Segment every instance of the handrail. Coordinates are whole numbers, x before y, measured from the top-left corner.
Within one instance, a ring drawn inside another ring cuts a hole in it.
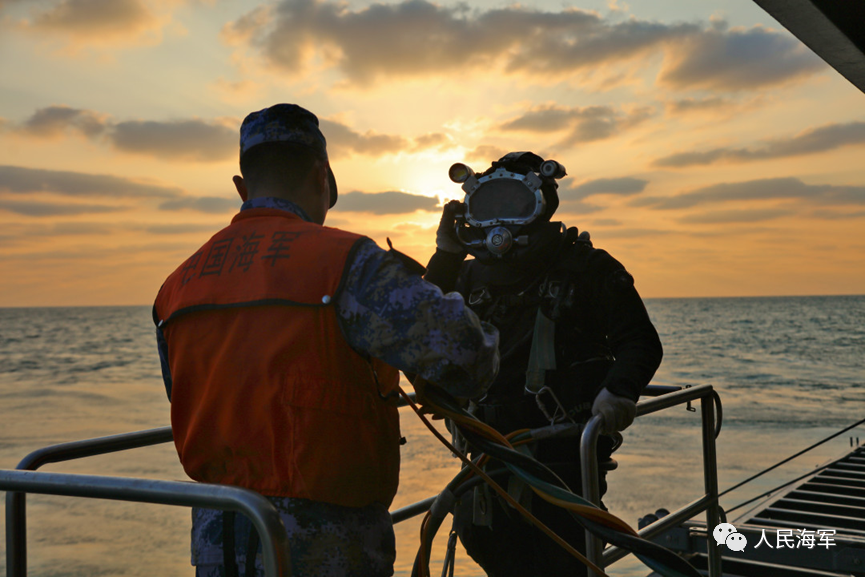
[[[700,399],[701,403],[703,458],[705,494],[700,498],[653,523],[639,532],[641,536],[648,538],[658,534],[706,510],[707,527],[715,527],[720,521],[715,443],[714,391],[712,385],[701,385],[665,394],[638,403],[636,415],[641,416],[659,411],[677,405]],[[596,505],[600,505],[600,494],[597,457],[597,442],[603,423],[603,416],[597,415],[589,420],[583,431],[580,448],[583,496]],[[604,568],[629,553],[617,547],[610,547],[604,552],[602,542],[587,531],[586,536],[587,559]],[[721,558],[716,546],[707,546],[709,577],[721,577]]]
[[[17,470],[34,471],[46,464],[55,463],[169,442],[173,440],[171,427],[162,427],[154,429],[95,438],[52,445],[35,450],[24,457],[17,466]],[[6,493],[6,557],[7,577],[27,577],[26,491],[11,491]]]
[[[35,450],[24,457],[17,466],[17,470],[36,470],[46,464],[66,461],[159,444],[169,442],[173,440],[172,430],[170,426],[94,438],[51,445]]]
[[[57,444],[41,448],[25,456],[17,466],[17,473],[32,472],[44,465],[149,446],[173,441],[171,427],[161,427],[147,430]],[[29,482],[1,488],[7,491],[6,506],[7,577],[26,577],[27,571],[26,508],[26,492],[43,492],[29,489]],[[653,396],[657,398],[637,404],[637,416],[700,398],[705,400],[705,385],[684,390],[677,386],[649,385],[643,392],[643,396]],[[398,523],[426,512],[435,500],[434,496],[390,512],[393,522]],[[51,480],[67,478],[57,473],[31,473],[26,479],[37,481],[35,487],[44,482],[51,486]],[[627,552],[607,551],[603,559],[609,564],[624,556]],[[185,487],[193,486],[214,487],[243,490],[235,487],[196,483],[179,483]],[[650,531],[654,534],[668,528],[655,523],[639,533]],[[119,478],[126,482],[153,483],[166,483],[170,482],[127,478]],[[1,470],[0,480],[15,477],[16,471]],[[695,508],[703,504],[703,500],[699,500],[687,507],[695,509],[692,516],[707,508]],[[679,518],[682,509],[663,519],[665,523]],[[597,483],[595,483],[595,498],[591,499],[585,489],[584,495],[595,503],[599,502]],[[588,437],[584,433],[583,440],[593,436],[597,440],[597,432],[591,432]],[[90,477],[94,479],[115,479],[111,477]],[[69,479],[88,476],[68,475]],[[714,443],[712,443],[712,461],[714,464]],[[582,455],[583,462],[596,463],[596,459],[588,462]],[[400,400],[399,407],[407,406],[405,402]],[[200,505],[207,507],[222,508],[214,505]],[[675,402],[667,402],[676,394]],[[584,480],[584,488],[592,485]],[[414,398],[415,393],[409,393],[410,397]],[[717,496],[717,481],[714,492]],[[586,475],[586,466],[582,475]],[[51,493],[63,495],[68,493]]]
[[[20,471],[35,471],[44,465],[160,444],[173,441],[171,426],[57,444],[37,449],[24,457],[15,468]],[[28,489],[26,484],[7,489],[6,500],[6,557],[7,577],[27,577],[27,567],[26,492],[39,492]],[[433,499],[428,499],[391,513],[392,517],[396,516],[398,522],[423,513],[429,508]],[[399,408],[408,405],[401,398],[398,403]],[[36,479],[47,479],[41,472]],[[408,396],[413,399],[417,396],[412,392]],[[107,479],[111,477],[93,477]]]
[[[201,483],[41,472],[17,470],[0,470],[0,489],[10,491],[119,500],[181,506],[214,508],[239,512],[249,518],[259,534],[262,545],[263,562],[266,575],[274,577],[290,577],[291,573],[287,534],[277,511],[266,498],[253,491],[237,487]],[[10,568],[7,563],[7,577],[16,577],[15,567]]]

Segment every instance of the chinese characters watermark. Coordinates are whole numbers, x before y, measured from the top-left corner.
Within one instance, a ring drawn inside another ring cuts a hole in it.
[[[790,548],[791,549],[825,547],[835,546],[834,538],[836,533],[836,529],[818,529],[814,530],[806,529],[776,529],[774,542],[767,537],[766,529],[762,529],[760,540],[754,546],[755,550],[764,545],[774,549]],[[723,544],[733,551],[743,551],[747,545],[747,538],[742,534],[730,523],[721,523],[713,529],[713,536],[719,546]]]

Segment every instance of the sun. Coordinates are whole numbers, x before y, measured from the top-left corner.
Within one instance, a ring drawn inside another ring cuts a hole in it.
[[[444,153],[427,153],[410,158],[405,158],[394,178],[403,192],[437,198],[440,206],[453,199],[462,200],[464,196],[459,184],[452,182],[448,176],[448,169],[453,163],[458,161],[459,155],[451,151]]]

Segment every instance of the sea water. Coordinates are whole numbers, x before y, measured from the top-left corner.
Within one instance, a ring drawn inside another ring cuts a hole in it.
[[[713,385],[723,401],[723,426],[717,442],[719,484],[722,490],[865,416],[865,296],[647,300],[646,305],[664,343],[665,359],[653,382],[672,386]],[[0,468],[13,468],[29,452],[50,444],[159,427],[169,423],[169,406],[161,380],[149,307],[0,308]],[[27,498],[29,575],[34,576],[191,576],[189,561],[189,509],[177,507],[35,495]],[[610,511],[636,527],[638,518],[663,507],[672,511],[703,495],[700,413],[682,406],[638,419],[624,434],[626,442],[615,455],[620,467],[608,476],[609,490],[604,500]],[[402,507],[440,491],[460,466],[407,409],[401,410],[403,436],[401,486],[393,507]],[[47,471],[178,480],[186,480],[171,443],[47,466]],[[843,453],[860,438],[865,443],[865,429],[857,428],[722,498],[722,506],[728,509]],[[397,575],[408,576],[418,545],[419,517],[397,525]],[[608,574],[630,577],[649,573],[637,560],[625,559],[608,568]],[[460,549],[456,575],[468,577],[484,574]],[[449,525],[446,520],[434,551],[432,574],[439,574],[442,549]],[[5,529],[0,527],[0,552],[5,557]]]

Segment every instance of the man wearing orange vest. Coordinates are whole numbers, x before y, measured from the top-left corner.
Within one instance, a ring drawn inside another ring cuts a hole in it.
[[[384,251],[368,238],[323,225],[327,213],[337,200],[336,183],[327,158],[325,139],[313,114],[296,105],[280,104],[248,115],[240,129],[240,175],[233,180],[244,205],[229,226],[217,233],[168,277],[157,296],[153,313],[177,452],[187,474],[197,481],[241,486],[265,494],[279,510],[289,535],[292,575],[372,577],[392,575],[395,555],[393,530],[388,511],[398,485],[400,435],[396,399],[399,369],[419,375],[461,398],[478,396],[495,378],[498,368],[498,331],[480,320],[456,293],[445,294],[421,278],[423,267],[394,250]],[[207,509],[193,509],[192,561],[199,577],[248,576],[262,573],[257,537],[245,518]]]

